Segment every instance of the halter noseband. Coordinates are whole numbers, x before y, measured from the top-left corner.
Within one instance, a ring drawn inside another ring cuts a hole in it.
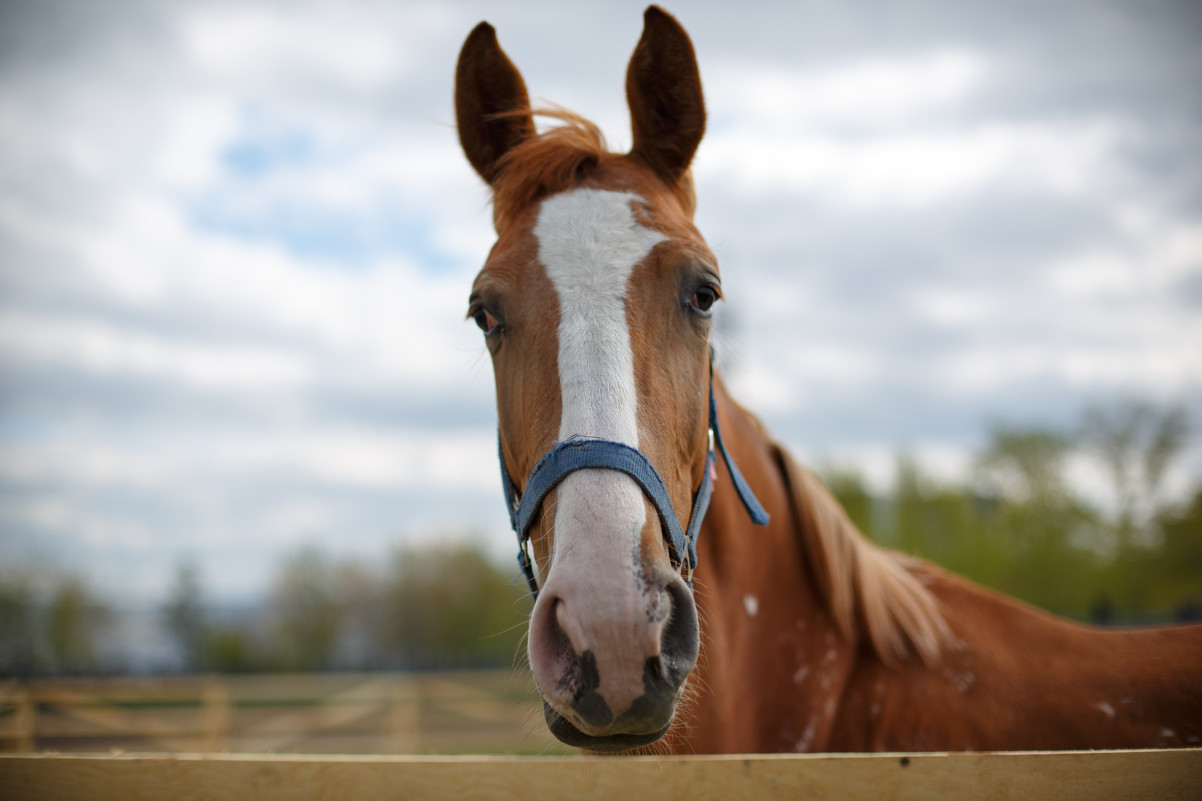
[[[695,495],[687,531],[683,529],[674,511],[663,480],[645,456],[638,450],[620,442],[596,438],[574,437],[558,443],[539,461],[531,473],[523,493],[519,493],[508,471],[498,432],[499,457],[503,488],[511,523],[519,542],[518,563],[534,598],[539,591],[528,549],[529,529],[545,496],[572,472],[583,469],[607,469],[619,471],[633,478],[657,509],[673,563],[685,570],[691,588],[691,575],[697,564],[697,536],[710,502],[716,465],[715,446],[726,464],[735,488],[752,521],[758,525],[766,525],[769,517],[725,449],[720,433],[713,386],[713,355],[711,350],[709,386],[709,445],[703,477]]]

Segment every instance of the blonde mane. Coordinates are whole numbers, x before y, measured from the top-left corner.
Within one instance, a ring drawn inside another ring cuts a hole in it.
[[[813,472],[795,462],[782,448],[774,445],[778,461],[789,488],[790,501],[799,524],[799,535],[819,594],[840,630],[849,638],[865,636],[877,655],[887,663],[896,663],[915,655],[926,664],[934,664],[952,636],[936,598],[915,573],[921,562],[871,543],[855,526],[832,494]]]

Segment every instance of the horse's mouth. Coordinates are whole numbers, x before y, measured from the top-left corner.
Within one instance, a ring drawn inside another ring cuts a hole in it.
[[[594,736],[586,734],[544,702],[544,716],[549,729],[556,738],[567,745],[596,752],[609,753],[618,753],[635,749],[652,744],[665,735],[671,726],[671,721],[660,730],[649,733],[637,734],[623,733],[601,736]]]

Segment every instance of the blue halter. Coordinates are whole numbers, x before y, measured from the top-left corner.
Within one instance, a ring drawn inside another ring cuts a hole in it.
[[[572,472],[583,469],[611,469],[624,473],[636,481],[657,509],[673,563],[686,570],[689,579],[697,564],[696,544],[699,528],[709,506],[716,463],[715,446],[725,462],[736,490],[752,521],[758,525],[766,525],[769,517],[725,449],[720,433],[713,389],[712,351],[709,385],[709,445],[703,477],[695,496],[687,531],[683,529],[674,511],[662,478],[641,452],[623,443],[596,438],[576,437],[558,443],[539,461],[531,473],[523,493],[519,493],[508,472],[498,433],[499,455],[503,489],[511,523],[519,542],[518,562],[533,596],[537,598],[539,590],[528,548],[530,527],[545,496]]]

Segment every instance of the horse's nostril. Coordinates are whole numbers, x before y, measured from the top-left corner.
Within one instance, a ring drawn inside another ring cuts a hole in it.
[[[692,596],[684,582],[679,576],[672,575],[665,587],[670,600],[670,614],[661,634],[661,656],[658,660],[663,678],[675,685],[681,684],[696,664],[699,648],[699,633],[695,603]]]
[[[560,678],[560,689],[565,692],[571,692],[580,679],[577,657],[571,638],[563,623],[564,600],[555,599],[555,613],[550,616],[547,627],[547,642],[548,654]]]

